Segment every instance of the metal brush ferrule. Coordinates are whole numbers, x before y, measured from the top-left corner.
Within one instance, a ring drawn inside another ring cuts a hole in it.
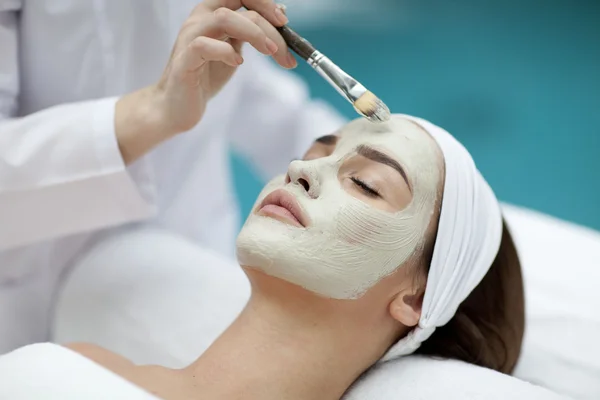
[[[327,57],[319,51],[314,51],[307,60],[308,64],[312,67],[332,85],[343,96],[351,103],[354,104],[358,98],[367,92],[367,89],[360,83],[345,72]]]

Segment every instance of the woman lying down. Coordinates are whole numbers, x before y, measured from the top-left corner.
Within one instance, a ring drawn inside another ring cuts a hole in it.
[[[497,199],[475,166],[468,152],[447,132],[429,122],[409,116],[395,115],[389,123],[375,125],[363,119],[354,121],[332,135],[319,138],[302,159],[291,162],[286,175],[273,179],[262,191],[237,240],[237,257],[251,284],[251,296],[244,310],[222,335],[194,363],[178,371],[156,366],[137,366],[122,357],[99,348],[77,344],[70,347],[148,391],[166,399],[340,399],[348,389],[372,365],[413,353],[456,359],[510,374],[519,356],[524,326],[523,288],[519,261],[511,237],[505,226]]]

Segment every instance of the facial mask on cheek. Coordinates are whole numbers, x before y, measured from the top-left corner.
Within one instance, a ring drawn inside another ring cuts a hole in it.
[[[339,181],[337,173],[340,161],[359,144],[368,144],[364,135],[348,135],[331,156],[303,163],[303,173],[311,175],[309,181],[319,185],[318,196],[312,199],[300,185],[285,185],[284,176],[275,178],[264,188],[257,201],[257,205],[270,193],[276,189],[283,188],[294,195],[312,223],[306,229],[292,226],[268,217],[251,214],[238,237],[237,244],[238,259],[241,265],[259,269],[268,274],[290,282],[325,297],[339,299],[351,299],[360,297],[367,290],[407,261],[418,247],[424,236],[434,207],[438,176],[436,160],[430,158],[422,174],[429,175],[421,183],[416,175],[413,200],[404,210],[394,213],[385,212],[363,202],[345,191]],[[388,144],[397,148],[401,145],[392,141]],[[417,167],[426,160],[418,160]]]

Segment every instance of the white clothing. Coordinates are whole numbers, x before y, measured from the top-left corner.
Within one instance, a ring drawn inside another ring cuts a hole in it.
[[[232,256],[238,216],[232,185],[228,158],[230,145],[255,165],[264,177],[284,171],[290,159],[300,156],[314,138],[338,128],[344,122],[332,109],[321,103],[309,101],[307,90],[300,81],[248,47],[245,53],[246,62],[222,92],[211,102],[201,123],[192,131],[174,138],[128,168],[124,166],[114,135],[114,107],[117,97],[155,82],[164,68],[180,26],[197,2],[193,0],[76,0],[0,0],[0,353],[24,344],[46,339],[47,315],[59,274],[88,246],[99,237],[94,231],[140,221],[164,227],[227,256]],[[113,234],[115,227],[102,233]]]

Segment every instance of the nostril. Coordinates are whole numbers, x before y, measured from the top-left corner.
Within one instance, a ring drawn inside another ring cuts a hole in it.
[[[308,181],[303,178],[299,178],[298,181],[299,184],[302,185],[307,192],[309,191],[310,186],[308,182]]]

